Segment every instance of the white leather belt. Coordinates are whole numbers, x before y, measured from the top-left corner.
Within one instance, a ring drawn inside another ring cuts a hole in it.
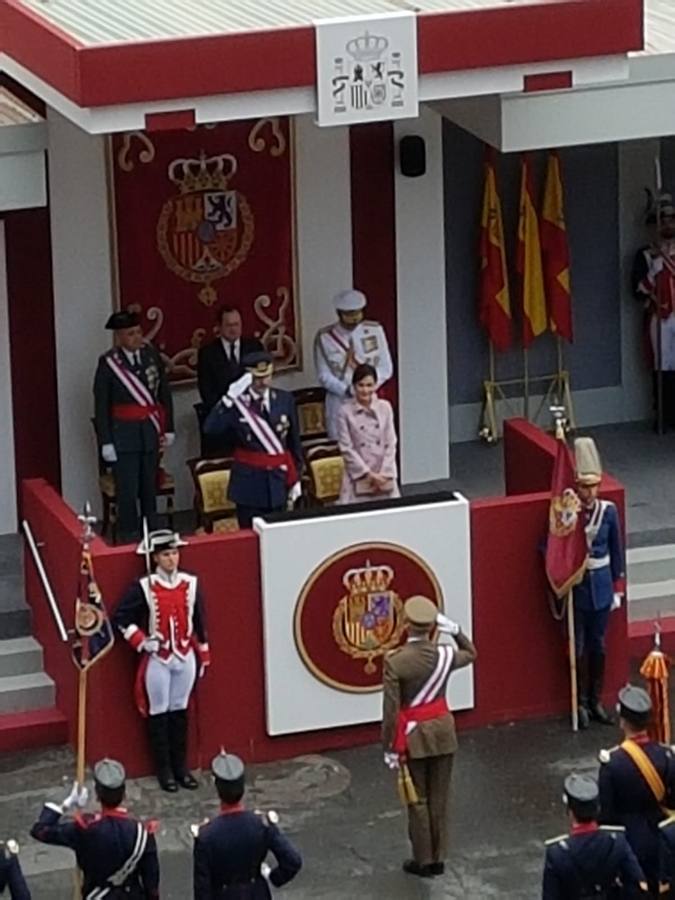
[[[587,569],[589,571],[597,570],[609,566],[610,562],[610,558],[609,554],[599,558],[588,558]]]

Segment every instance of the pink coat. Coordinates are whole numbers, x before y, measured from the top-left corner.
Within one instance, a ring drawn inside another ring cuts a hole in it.
[[[338,443],[345,462],[345,471],[338,503],[342,504],[400,496],[397,480],[398,475],[396,460],[397,437],[395,432],[392,406],[388,401],[374,397],[370,408],[363,407],[353,398],[342,403],[338,416]],[[393,479],[394,487],[388,494],[378,493],[356,496],[354,482],[370,472],[379,473]]]

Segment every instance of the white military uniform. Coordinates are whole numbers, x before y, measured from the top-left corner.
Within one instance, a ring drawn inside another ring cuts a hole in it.
[[[326,421],[328,436],[337,440],[337,419],[339,410],[345,398],[350,395],[354,368],[348,362],[349,353],[352,349],[357,365],[367,363],[373,366],[377,373],[377,386],[380,387],[392,377],[393,365],[386,335],[383,326],[375,321],[364,320],[351,330],[347,329],[339,322],[322,328],[316,335],[314,347],[314,359],[319,381],[326,391]]]

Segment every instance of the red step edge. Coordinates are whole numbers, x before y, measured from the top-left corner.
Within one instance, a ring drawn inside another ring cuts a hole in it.
[[[10,713],[0,715],[0,752],[14,752],[64,744],[68,743],[68,723],[65,715],[55,708],[50,708],[24,712]]]

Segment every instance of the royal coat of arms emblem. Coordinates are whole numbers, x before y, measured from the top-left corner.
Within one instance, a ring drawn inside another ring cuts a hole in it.
[[[566,488],[561,495],[552,498],[549,514],[549,523],[550,533],[558,537],[565,537],[573,533],[576,529],[579,515],[581,511],[581,502],[575,491],[571,488]]]
[[[391,588],[395,571],[388,565],[373,566],[368,560],[364,568],[349,569],[343,576],[343,583],[348,592],[339,601],[333,616],[333,635],[341,651],[356,659],[365,659],[364,672],[371,675],[376,669],[374,660],[399,644],[404,627],[402,613],[403,605],[401,599]]]
[[[174,159],[168,167],[168,177],[178,188],[179,194],[164,203],[157,225],[157,243],[159,251],[169,269],[184,280],[201,285],[198,296],[201,302],[207,306],[213,305],[218,297],[212,283],[229,275],[244,262],[253,244],[255,229],[254,215],[245,196],[229,185],[237,170],[237,158],[230,153],[207,158],[203,152],[198,159]]]

